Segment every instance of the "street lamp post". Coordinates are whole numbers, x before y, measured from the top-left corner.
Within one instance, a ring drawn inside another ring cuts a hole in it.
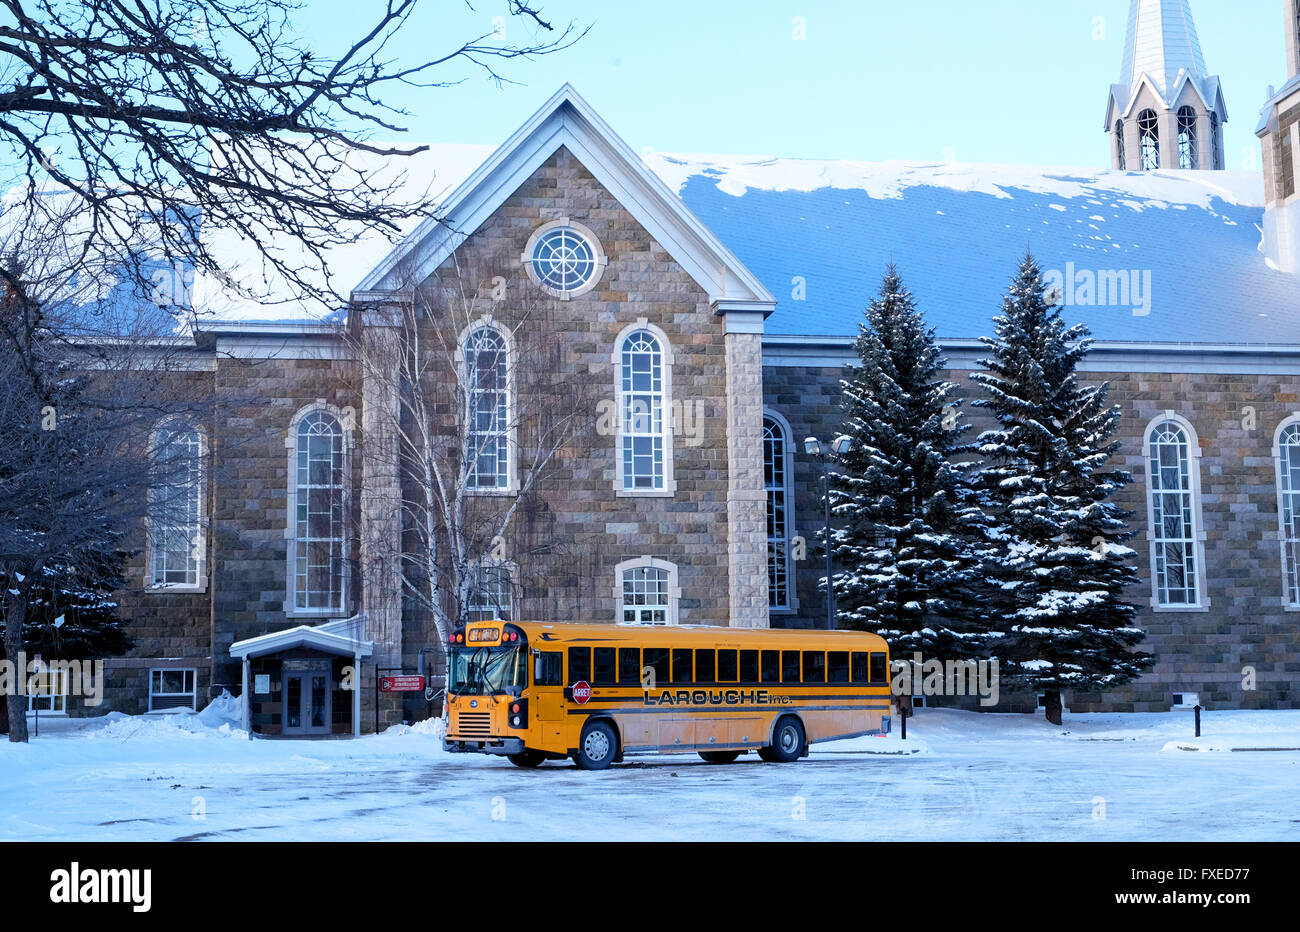
[[[816,437],[807,437],[804,442],[805,453],[818,458],[821,463],[824,483],[825,525],[827,629],[835,630],[835,602],[832,581],[832,546],[831,542],[832,526],[830,501],[829,468],[830,452],[841,456],[852,448],[852,439],[846,436],[838,436],[829,446],[822,444]]]

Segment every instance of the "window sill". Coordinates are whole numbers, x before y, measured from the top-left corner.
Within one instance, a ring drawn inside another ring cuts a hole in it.
[[[517,487],[509,487],[505,488],[465,488],[465,494],[470,496],[493,497],[513,497],[519,494]]]
[[[286,609],[285,612],[286,617],[293,618],[313,618],[322,619],[337,618],[342,619],[348,617],[347,613],[340,609],[331,608],[329,609]]]
[[[196,710],[192,707],[187,707],[179,706],[168,709],[151,709],[144,714],[154,716],[178,713],[196,714]]]
[[[1208,602],[1204,604],[1194,606],[1172,605],[1163,605],[1151,604],[1151,610],[1155,613],[1209,613],[1210,607]]]
[[[642,490],[636,490],[616,489],[616,497],[623,498],[670,498],[675,497],[675,487],[669,487],[664,489]]]
[[[145,587],[147,592],[158,594],[176,593],[189,594],[203,593],[206,592],[206,584],[189,585],[181,584],[150,584]]]

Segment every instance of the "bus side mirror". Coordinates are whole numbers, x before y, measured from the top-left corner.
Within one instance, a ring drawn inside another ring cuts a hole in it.
[[[535,684],[544,678],[543,662],[543,658],[539,651],[534,657],[533,672],[533,680]]]

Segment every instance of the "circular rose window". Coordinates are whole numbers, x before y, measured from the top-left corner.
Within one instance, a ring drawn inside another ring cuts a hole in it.
[[[573,225],[563,222],[538,231],[534,236],[526,257],[534,277],[544,288],[561,297],[568,297],[585,292],[596,284],[606,260],[592,236]]]

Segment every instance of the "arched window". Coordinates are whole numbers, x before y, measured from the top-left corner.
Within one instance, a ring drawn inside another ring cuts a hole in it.
[[[201,588],[206,585],[203,525],[202,439],[199,431],[190,424],[169,421],[158,428],[154,434],[155,474],[150,495],[150,535],[151,549],[149,585],[158,588]]]
[[[1115,122],[1114,132],[1117,149],[1117,163],[1120,170],[1127,170],[1127,157],[1123,121],[1120,119]]]
[[[1191,106],[1183,106],[1178,112],[1177,120],[1178,128],[1178,146],[1179,168],[1184,169],[1194,169],[1198,167],[1199,148],[1196,127],[1197,115]]]
[[[485,560],[470,567],[465,621],[511,620],[515,617],[514,608],[514,565],[505,562]]]
[[[346,492],[347,481],[344,431],[339,417],[322,405],[308,410],[295,419],[291,429],[289,559],[289,602],[292,611],[336,614],[344,611]]]
[[[625,623],[674,625],[678,622],[677,609],[680,592],[677,585],[677,567],[672,563],[646,556],[620,563],[615,567],[616,579],[615,596],[618,603],[618,621]]]
[[[1190,424],[1180,417],[1168,412],[1150,425],[1147,432],[1150,538],[1152,567],[1153,605],[1158,608],[1200,608],[1209,603],[1204,600],[1203,548],[1201,531],[1199,467],[1199,445]]]
[[[788,428],[780,417],[770,413],[764,416],[764,474],[766,501],[769,590],[769,611],[790,611],[796,607],[794,592],[790,542],[792,527],[791,454]]]
[[[504,333],[494,325],[482,324],[472,327],[461,343],[466,401],[466,486],[474,490],[508,490],[514,487],[513,445],[511,441],[512,391],[509,341]]]
[[[1276,435],[1274,452],[1278,483],[1280,535],[1284,584],[1284,602],[1289,607],[1300,608],[1300,415],[1293,415],[1280,425]]]
[[[1154,110],[1147,109],[1140,113],[1138,119],[1138,128],[1140,140],[1142,164],[1142,171],[1151,171],[1160,168],[1160,148],[1158,118]]]
[[[671,356],[665,337],[641,321],[617,342],[616,361],[618,374],[619,442],[619,476],[617,486],[621,494],[671,494],[673,489],[672,476],[672,421],[670,393]]]

